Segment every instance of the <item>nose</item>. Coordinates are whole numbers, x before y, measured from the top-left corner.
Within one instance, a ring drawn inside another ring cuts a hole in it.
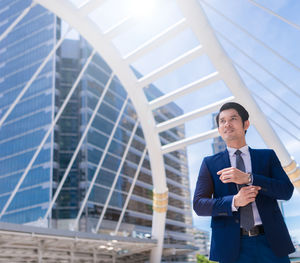
[[[225,121],[224,126],[227,127],[231,124],[230,123],[229,121]]]

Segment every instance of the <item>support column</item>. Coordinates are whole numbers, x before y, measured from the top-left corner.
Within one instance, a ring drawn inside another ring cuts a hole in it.
[[[300,170],[298,166],[294,160],[288,165],[283,167],[283,168],[288,175],[290,179],[293,183],[295,187],[296,187],[299,192],[300,190]]]
[[[168,204],[168,189],[166,189],[166,191],[162,193],[156,193],[155,188],[153,191],[153,212],[152,233],[152,238],[153,238],[157,239],[158,243],[156,247],[152,249],[150,258],[150,262],[153,263],[157,263],[161,261],[162,254],[163,250],[164,239],[165,227],[166,215]]]
[[[197,0],[190,0],[188,5],[185,0],[176,0],[182,12],[188,19],[192,29],[199,39],[201,39],[201,43],[206,53],[228,88],[239,102],[249,111],[250,121],[255,127],[268,147],[273,148],[277,154],[283,167],[290,165],[292,160],[288,152],[275,132],[265,116],[251,95],[237,71],[221,45],[217,39],[213,30],[210,25],[200,4]]]

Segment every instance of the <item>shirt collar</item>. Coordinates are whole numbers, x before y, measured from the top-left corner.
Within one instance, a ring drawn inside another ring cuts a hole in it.
[[[235,152],[239,149],[229,147],[227,147],[228,152],[230,156],[231,157],[235,156]],[[248,145],[244,145],[246,146],[241,147],[239,150],[243,153],[241,154],[247,154],[249,153],[249,149]]]

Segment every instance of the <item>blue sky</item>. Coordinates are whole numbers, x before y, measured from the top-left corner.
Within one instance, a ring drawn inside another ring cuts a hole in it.
[[[259,106],[266,115],[278,122],[295,136],[300,138],[300,129],[293,124],[300,123],[300,116],[295,111],[300,102],[300,97],[295,96],[289,89],[300,93],[298,86],[300,82],[300,72],[296,70],[238,28],[214,12],[204,4],[202,5],[212,26],[223,34],[239,48],[241,52],[223,39],[217,34],[219,40],[228,55],[251,74],[250,76],[243,71],[237,68],[246,85],[250,91],[264,99],[269,105],[254,95]],[[300,32],[294,28],[253,5],[248,0],[209,0],[207,2],[248,32],[300,68],[300,53],[299,49],[300,37]],[[133,64],[143,75],[148,73],[188,50],[200,44],[191,31],[187,30],[181,33],[175,38]],[[186,84],[193,82],[210,73],[215,71],[207,56],[201,56],[172,73],[157,80],[154,84],[166,93],[170,92]],[[183,97],[175,101],[186,113],[198,108],[227,97],[232,94],[223,82],[218,82],[191,94]],[[191,194],[193,194],[199,168],[204,156],[212,154],[212,139],[188,147],[188,157],[190,176]],[[271,9],[275,12],[296,23],[300,24],[300,20],[297,14],[300,9],[300,1],[271,1],[259,1],[259,3]],[[298,208],[300,204],[300,194],[296,191],[291,201],[284,203],[284,211],[286,215],[286,220],[292,235],[300,239],[300,212]],[[300,161],[300,142],[272,122],[271,124],[290,153],[299,164]],[[192,136],[211,129],[212,125],[212,119],[210,115],[186,123],[186,137]],[[247,135],[247,142],[253,148],[266,148],[265,143],[257,132],[255,127],[251,126]],[[164,18],[166,24],[177,20],[179,16],[175,6],[169,1],[165,1],[170,11]],[[198,217],[193,213],[194,226],[207,230],[209,229],[210,217]],[[146,38],[154,34],[157,24],[153,26],[153,32],[142,33],[145,25],[141,24],[139,28],[132,29],[131,36],[142,35]],[[118,48],[125,49],[123,40],[128,39],[128,32],[114,41]],[[127,52],[133,47],[127,47]],[[274,110],[279,109],[279,114]],[[281,81],[275,80],[274,76]]]
[[[282,128],[271,121],[272,126],[277,133],[290,154],[300,164],[300,110],[298,106],[300,102],[300,71],[291,66],[237,27],[216,13],[203,2],[199,0],[213,28],[225,35],[228,40],[234,43],[235,47],[218,34],[216,34],[225,51],[233,61],[248,71],[251,75],[237,67],[237,69],[248,88],[252,93],[262,111],[270,118],[280,123]],[[276,52],[300,68],[300,31],[289,25],[252,4],[250,0],[205,0],[209,4]],[[142,20],[130,29],[114,38],[113,43],[122,55],[126,55],[162,30],[180,20],[181,14],[174,1],[168,0],[154,1],[159,8],[154,10],[155,14],[145,12]],[[132,64],[138,71],[145,75],[181,55],[188,50],[201,44],[190,29],[186,29],[174,38]],[[157,80],[154,84],[164,92],[168,93],[186,84],[193,82],[210,73],[214,72],[214,67],[207,56],[201,56],[173,72]],[[223,82],[220,81],[216,83],[175,101],[186,113],[227,97],[232,94]],[[212,154],[212,141],[208,140],[188,147],[188,158],[191,190],[191,194],[193,194],[198,173],[203,157]],[[288,0],[257,0],[257,2],[296,24],[300,25],[300,1]],[[124,14],[133,7],[120,0],[111,0],[106,2],[100,10],[94,12],[91,17],[97,20],[103,32],[119,21],[123,14],[119,11],[112,14],[109,10],[115,10],[115,5],[123,5]],[[284,211],[291,234],[300,240],[300,197],[300,193],[296,190],[292,199],[284,204]],[[186,133],[187,137],[212,129],[212,119],[209,115],[186,123]],[[265,148],[266,146],[255,128],[251,126],[247,135],[247,143],[253,148]],[[193,214],[194,223],[197,227],[208,230],[210,217],[198,217]]]
[[[236,23],[244,28],[249,32],[298,66],[300,66],[300,53],[299,49],[300,37],[300,31],[297,30],[246,1],[231,0],[227,1],[214,0],[208,2]],[[210,21],[213,27],[225,34],[232,41],[249,55],[283,81],[290,87],[299,93],[300,73],[275,56],[270,52],[231,24],[203,5]],[[242,65],[266,86],[283,99],[290,105],[297,110],[300,100],[250,60],[222,39],[218,39],[232,59]],[[261,95],[264,99],[274,107],[280,110],[283,115],[288,116],[291,121],[300,122],[299,115],[292,111],[242,71],[239,71],[248,88],[257,94]],[[299,192],[295,190],[293,198],[288,202],[284,202],[284,211],[289,229],[292,235],[296,237],[300,242],[300,197]],[[300,20],[299,15],[300,5],[299,1],[256,1],[259,3],[271,9],[275,12],[293,22],[300,24]],[[191,191],[193,192],[195,182],[202,157],[211,153],[211,142],[204,142],[197,145],[188,147],[191,184]],[[299,164],[300,158],[300,146],[299,141],[293,138],[277,126],[271,123],[283,142],[289,152]],[[299,128],[297,129],[270,108],[255,97],[260,107],[266,114],[282,124],[295,135],[300,138]],[[254,127],[251,127],[247,135],[247,142],[251,147],[264,148],[265,144],[256,131]],[[210,218],[198,217],[194,215],[194,223],[197,227],[207,229],[209,226]]]

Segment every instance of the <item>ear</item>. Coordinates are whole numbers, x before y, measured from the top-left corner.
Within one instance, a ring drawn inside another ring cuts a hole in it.
[[[248,130],[248,129],[250,125],[250,121],[248,120],[247,119],[244,123],[244,129],[247,130]]]

